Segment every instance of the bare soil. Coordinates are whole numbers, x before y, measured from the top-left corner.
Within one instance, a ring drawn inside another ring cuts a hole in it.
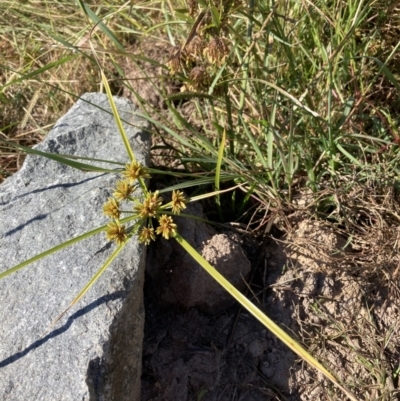
[[[371,283],[369,275],[360,274],[356,268],[352,274],[348,259],[339,252],[347,242],[325,222],[305,220],[290,234],[285,235],[280,241],[270,239],[261,264],[257,266],[255,278],[251,284],[253,301],[270,317],[299,341],[362,400],[396,400],[400,395],[398,373],[400,362],[400,324],[398,280],[383,280],[379,283]],[[206,314],[195,308],[186,311],[159,306],[153,300],[151,286],[146,286],[146,316],[143,360],[142,401],[203,400],[344,400],[345,396],[318,373],[306,365],[250,315],[236,306],[216,315]],[[389,274],[390,263],[381,266],[382,274]],[[345,258],[347,268],[343,268]]]

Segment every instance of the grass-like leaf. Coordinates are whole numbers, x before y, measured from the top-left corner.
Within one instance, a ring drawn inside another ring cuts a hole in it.
[[[116,37],[114,34],[104,23],[91,9],[85,2],[81,0],[77,0],[82,9],[85,13],[106,35],[117,47],[119,50],[124,51],[124,47]]]
[[[83,171],[104,172],[117,172],[114,170],[100,167],[85,163],[75,161],[76,158],[81,158],[77,156],[73,156],[57,154],[48,152],[44,152],[33,148],[26,147],[22,145],[9,141],[0,138],[0,142],[1,141],[15,148],[28,154],[45,157],[52,160],[56,161],[60,163]],[[96,159],[85,158],[85,159],[97,161],[108,162],[108,161]],[[115,163],[114,161],[109,163]],[[119,162],[115,164],[120,164]]]
[[[35,256],[20,263],[19,264],[0,273],[0,280],[18,271],[27,266],[48,256],[83,240],[99,233],[105,230],[106,226],[106,225],[94,229],[76,237],[56,246],[45,251]]]
[[[79,302],[95,283],[101,276],[104,272],[110,265],[118,255],[125,247],[126,243],[123,243],[117,247],[106,261],[98,270],[92,277],[89,281],[81,290],[78,294],[71,302],[65,310],[51,323],[50,328],[54,326],[75,304]]]

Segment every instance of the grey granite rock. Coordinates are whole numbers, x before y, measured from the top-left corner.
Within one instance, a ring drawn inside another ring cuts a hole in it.
[[[67,306],[112,252],[115,247],[106,240],[104,234],[100,233],[37,262],[0,281],[0,401],[89,401],[100,400],[109,401],[140,400],[141,353],[144,316],[142,294],[145,260],[145,251],[133,239],[80,302],[76,305],[49,331],[49,325]],[[80,171],[39,156],[28,156],[21,170],[0,186],[0,272],[43,251],[108,222],[102,214],[102,205],[110,194],[115,181],[116,175]],[[86,94],[55,126],[38,149],[55,153],[70,154],[123,162],[129,161],[104,94]],[[115,99],[137,159],[146,165],[149,152],[149,135],[143,132],[147,124],[134,114],[135,108],[128,100]],[[98,162],[102,166],[119,166]]]

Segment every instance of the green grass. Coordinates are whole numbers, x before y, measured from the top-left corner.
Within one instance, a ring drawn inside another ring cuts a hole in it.
[[[237,186],[236,190],[215,196],[215,220],[223,222],[240,218],[255,230],[262,230],[267,223],[283,221],[281,216],[296,211],[326,219],[344,232],[349,240],[378,229],[374,222],[381,220],[390,228],[400,220],[394,206],[385,211],[385,192],[398,190],[400,90],[398,45],[399,23],[398,2],[377,0],[322,1],[304,2],[288,0],[266,2],[216,1],[185,2],[148,1],[125,3],[104,0],[101,6],[79,1],[5,1],[0,4],[0,48],[4,54],[0,66],[0,136],[23,145],[32,145],[45,136],[52,124],[69,109],[79,96],[88,91],[106,91],[100,74],[103,69],[113,94],[133,92],[157,135],[155,150],[174,158],[186,174],[174,172],[176,188],[189,188],[193,195]],[[1,147],[0,175],[4,178],[16,171],[21,164],[23,155],[6,144]],[[144,80],[163,99],[164,109],[152,104],[138,89]],[[137,50],[155,42],[162,44],[166,54],[154,60],[144,51]],[[219,58],[213,57],[212,40],[223,37],[224,42],[218,50]],[[135,68],[140,77],[135,81],[127,80],[128,69]],[[374,219],[360,217],[369,207]],[[306,196],[307,200],[301,209],[297,202]],[[376,279],[372,266],[366,272]],[[372,198],[364,196],[368,190]]]

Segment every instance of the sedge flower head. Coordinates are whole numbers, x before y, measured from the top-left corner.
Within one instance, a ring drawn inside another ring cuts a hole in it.
[[[106,234],[107,239],[113,241],[117,242],[117,244],[121,244],[125,242],[127,239],[127,233],[124,225],[119,225],[121,224],[117,221],[113,221],[115,222],[112,222],[107,225]]]
[[[151,241],[154,241],[155,239],[155,233],[153,228],[147,227],[143,227],[139,235],[139,240],[140,242],[146,244],[144,245],[149,245]]]
[[[135,189],[134,185],[130,184],[130,182],[125,180],[119,180],[116,185],[114,194],[113,195],[118,201],[127,200]]]
[[[187,56],[189,60],[194,61],[201,56],[205,47],[205,43],[203,39],[198,35],[195,35],[192,40],[188,43],[185,49]]]
[[[179,191],[173,191],[172,196],[172,212],[176,214],[179,214],[182,210],[186,208],[186,203],[187,201],[185,197],[183,192]]]
[[[177,226],[173,221],[172,217],[166,215],[162,215],[159,220],[159,225],[156,230],[156,233],[163,236],[166,239],[168,239],[175,236],[177,232],[176,227],[177,229]]]
[[[189,80],[190,82],[188,86],[189,90],[196,91],[207,87],[210,81],[209,76],[204,66],[195,66],[191,71],[189,75]]]
[[[227,44],[225,39],[219,36],[216,36],[209,42],[208,46],[204,51],[204,53],[208,59],[210,63],[215,65],[220,66],[225,62],[225,60],[229,53],[229,48]]]
[[[142,179],[150,178],[150,176],[147,169],[144,167],[139,163],[135,161],[131,161],[133,162],[126,164],[125,168],[122,173],[123,176],[131,183],[139,178],[144,178]]]
[[[171,75],[174,75],[180,72],[182,69],[181,50],[179,46],[177,46],[173,48],[172,55],[169,59],[166,64],[169,70]]]
[[[135,212],[139,214],[141,218],[145,218],[154,217],[157,215],[159,209],[162,204],[163,200],[159,195],[159,191],[157,191],[153,193],[149,192],[142,203],[137,203],[134,207]]]
[[[110,197],[103,207],[103,213],[107,216],[114,219],[119,219],[120,215],[119,204],[117,200],[111,197]]]

